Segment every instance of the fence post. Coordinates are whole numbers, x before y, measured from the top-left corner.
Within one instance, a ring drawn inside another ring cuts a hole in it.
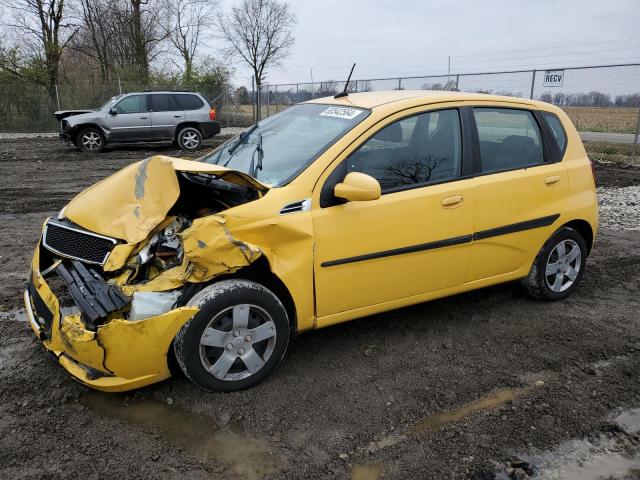
[[[266,94],[267,112],[267,117],[271,116],[270,115],[270,86],[268,85],[267,84],[266,91],[267,89]]]
[[[532,72],[532,80],[530,94],[530,99],[533,99],[534,94],[534,90],[536,77],[536,72],[535,68]]]
[[[118,77],[118,84],[119,90],[119,94],[122,94],[121,79],[122,78]]]
[[[358,82],[359,81],[355,80],[354,88],[354,92],[357,92],[358,90]]]
[[[58,110],[61,110],[60,101],[59,93],[57,84],[55,84],[55,88],[57,103]]]
[[[636,155],[638,142],[639,142],[640,130],[640,107],[638,110],[638,117],[635,131],[633,147],[632,156],[632,162],[635,162]]]
[[[299,101],[299,84],[296,84],[296,95],[294,103],[298,103]]]
[[[455,87],[457,91],[461,90],[459,88],[459,79],[460,75],[458,73],[456,76],[456,87]]]
[[[401,90],[402,89],[401,80],[403,79],[399,78],[398,79],[398,90]]]

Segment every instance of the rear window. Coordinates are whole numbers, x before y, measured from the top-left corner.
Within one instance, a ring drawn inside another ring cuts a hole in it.
[[[482,172],[491,172],[523,168],[543,163],[544,159],[541,137],[538,125],[532,113],[526,110],[499,108],[474,108],[474,113],[477,126],[480,146]]]
[[[567,142],[567,137],[561,122],[558,117],[554,114],[549,112],[541,112],[551,130],[556,140],[561,151],[565,150]]]
[[[173,95],[180,109],[185,110],[194,110],[202,108],[204,105],[203,101],[196,95],[184,94],[178,95]]]

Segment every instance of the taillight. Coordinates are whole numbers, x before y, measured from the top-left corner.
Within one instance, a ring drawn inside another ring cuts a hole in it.
[[[589,159],[592,173],[593,178],[594,182],[594,184],[597,188],[597,176],[594,162]]]
[[[211,121],[215,120],[216,118],[216,112],[215,108],[211,108],[209,112],[209,117]]]

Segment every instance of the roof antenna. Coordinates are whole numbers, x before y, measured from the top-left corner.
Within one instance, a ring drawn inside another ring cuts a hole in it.
[[[348,96],[348,92],[347,91],[353,71],[355,67],[356,63],[354,62],[344,88],[343,92],[341,92],[335,95],[334,96],[335,99],[343,97]]]

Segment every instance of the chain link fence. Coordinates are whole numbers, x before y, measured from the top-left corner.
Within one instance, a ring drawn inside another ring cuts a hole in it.
[[[640,63],[630,64],[558,68],[551,70],[527,70],[387,78],[353,79],[349,85],[349,92],[408,89],[449,90],[490,93],[543,100],[564,108],[580,131],[623,134],[618,140],[638,146],[640,124]],[[120,93],[149,90],[199,90],[217,109],[222,126],[248,126],[256,120],[256,112],[260,111],[262,117],[270,116],[283,110],[296,103],[316,98],[334,95],[344,89],[345,82],[329,80],[321,82],[266,85],[258,93],[242,88],[235,89],[229,85],[192,85],[152,81],[115,79],[109,80],[88,77],[60,83],[52,92],[41,86],[24,81],[14,81],[0,84],[0,132],[55,132],[60,127],[51,113],[60,109],[82,109],[97,108],[111,97]]]

